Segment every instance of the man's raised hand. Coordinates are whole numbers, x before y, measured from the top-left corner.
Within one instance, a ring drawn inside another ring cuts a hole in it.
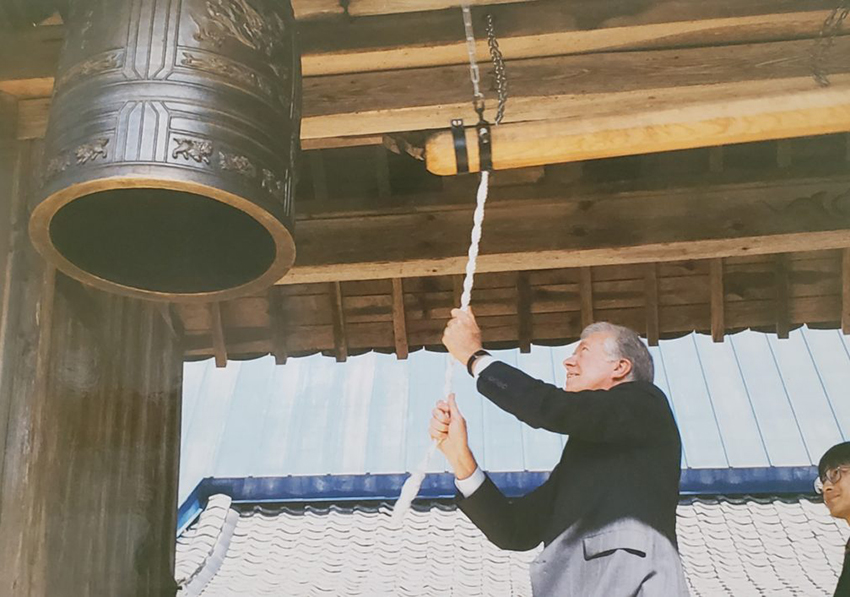
[[[466,422],[459,410],[454,394],[450,394],[447,401],[438,401],[432,412],[432,417],[429,428],[430,436],[438,442],[439,449],[443,452],[458,479],[463,479],[471,475],[477,469],[477,464],[469,448]]]
[[[452,309],[451,314],[452,318],[448,323],[444,331],[442,341],[453,357],[458,360],[461,364],[466,365],[470,357],[477,351],[482,349],[481,333],[472,310],[466,311],[459,309]]]

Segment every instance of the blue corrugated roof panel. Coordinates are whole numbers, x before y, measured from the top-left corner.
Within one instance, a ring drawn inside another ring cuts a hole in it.
[[[230,364],[217,370],[212,360],[185,364],[180,492],[181,503],[204,477],[283,477],[289,475],[343,475],[400,473],[414,468],[428,447],[427,427],[431,411],[442,390],[446,355],[421,351],[400,362],[392,355],[369,353],[340,364],[319,355],[290,360],[286,365],[276,366],[272,357]],[[682,432],[685,468],[812,466],[827,447],[850,437],[850,340],[837,331],[801,328],[787,340],[756,332],[740,332],[719,345],[697,333],[664,342],[651,350],[656,362],[656,383],[667,393]],[[558,461],[565,437],[529,428],[478,396],[471,378],[457,366],[454,383],[460,407],[469,422],[470,443],[483,468],[492,471],[547,471]],[[561,364],[573,347],[534,347],[529,354],[498,350],[495,356],[543,379],[563,386],[565,373]],[[438,456],[432,463],[432,472],[447,471],[445,460]]]

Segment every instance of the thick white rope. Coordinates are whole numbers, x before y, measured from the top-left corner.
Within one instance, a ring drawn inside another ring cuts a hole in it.
[[[474,276],[476,270],[484,216],[484,210],[489,188],[489,171],[482,171],[476,198],[476,207],[473,218],[473,223],[460,307],[464,311],[468,310],[471,298]],[[392,513],[391,519],[395,524],[400,524],[418,493],[424,480],[429,463],[438,446],[437,440],[432,440],[427,452],[416,468],[404,483]],[[447,399],[452,390],[452,380],[455,361],[451,355],[447,353],[443,394]]]

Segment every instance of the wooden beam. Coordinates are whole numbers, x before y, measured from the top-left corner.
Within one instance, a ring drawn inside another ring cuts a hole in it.
[[[710,297],[711,333],[713,341],[720,343],[724,341],[725,329],[725,298],[723,274],[723,262],[722,258],[715,258],[710,261],[709,268],[710,273],[709,277]]]
[[[593,296],[592,267],[583,267],[579,269],[579,287],[581,310],[581,324],[583,329],[594,322]]]
[[[481,273],[711,258],[823,249],[840,249],[850,244],[850,214],[842,207],[850,190],[850,176],[821,179],[785,180],[771,182],[592,195],[566,196],[558,186],[497,188],[488,207],[477,271]],[[279,282],[285,284],[459,274],[464,273],[472,208],[458,199],[458,204],[389,213],[357,214],[338,213],[299,219],[296,228],[297,264]]]
[[[531,287],[529,283],[529,273],[525,271],[519,271],[517,275],[516,289],[517,293],[517,305],[518,331],[519,348],[522,353],[530,353],[533,332],[532,319],[532,300]]]
[[[734,117],[738,109],[747,114],[776,111],[776,107],[741,104],[745,99],[758,102],[768,97],[786,98],[786,105],[809,99],[796,94],[820,90],[812,80],[810,66],[807,60],[776,60],[777,56],[809,55],[812,41],[807,40],[739,46],[564,56],[519,60],[511,63],[511,109],[506,112],[505,123],[547,120],[554,114],[572,115],[573,122],[633,113],[666,115],[674,119],[679,108],[712,106],[735,99],[735,110],[729,108],[724,115]],[[305,78],[302,139],[414,130],[445,129],[450,119],[461,117],[473,122],[475,117],[468,96],[468,66],[462,65],[387,72],[375,72]],[[834,92],[850,70],[845,60],[829,65]],[[850,49],[850,38],[838,38],[832,50],[835,57]],[[580,93],[576,93],[576,79],[581,81]],[[488,115],[494,104],[488,101]],[[633,119],[628,126],[637,126]]]
[[[822,97],[805,95],[814,90],[833,95],[846,88],[850,64],[839,60],[830,65],[832,88],[820,91],[812,81],[809,60],[777,60],[776,56],[801,56],[810,53],[812,40],[803,40],[738,46],[563,56],[512,61],[511,66],[511,108],[507,111],[505,123],[547,120],[554,114],[572,115],[576,125],[588,121],[599,127],[598,119],[623,114],[639,115],[654,127],[662,122],[688,124],[702,109],[709,109],[715,118],[725,117],[733,119],[778,111],[765,100],[777,98],[799,110],[821,105]],[[378,72],[369,72],[304,78],[302,140],[376,135],[393,132],[444,129],[452,118],[462,117],[472,121],[476,117],[469,102],[468,66],[462,65]],[[43,135],[47,104],[27,106],[21,101],[21,111],[34,121],[18,125],[30,137]],[[835,41],[831,55],[837,58],[850,52],[850,39],[843,37]],[[629,128],[640,127],[634,117],[627,122]],[[588,127],[582,126],[577,134],[588,135]],[[721,127],[729,138],[731,124]],[[678,115],[679,109],[692,108],[690,113]],[[576,88],[576,80],[581,80],[580,93]],[[650,146],[660,148],[662,144],[656,141]],[[494,138],[494,153],[499,146]],[[724,104],[734,99],[724,110]]]
[[[396,355],[398,359],[407,359],[409,352],[406,327],[406,319],[404,303],[403,280],[395,277],[392,281],[392,313]]]
[[[215,362],[216,368],[222,368],[226,367],[228,358],[226,346],[226,341],[221,312],[220,303],[214,302],[209,304],[209,309],[211,325],[211,333],[213,344]]]
[[[267,297],[269,308],[269,312],[272,341],[272,351],[277,365],[281,365],[285,364],[288,358],[287,335],[288,337],[287,320],[284,305],[284,297],[280,291],[280,287],[271,287],[268,292]]]
[[[789,273],[789,267],[787,255],[780,254],[775,257],[774,272],[774,301],[777,337],[781,339],[788,339],[790,331],[790,323],[789,296],[790,292]]]
[[[657,266],[655,263],[645,264],[645,276],[644,283],[646,327],[646,335],[647,341],[650,346],[658,346],[660,335],[659,315],[658,278]]]
[[[318,19],[343,16],[355,17],[428,11],[437,11],[447,9],[456,9],[457,3],[452,0],[394,0],[390,3],[386,0],[349,0],[344,3],[337,0],[293,0],[292,5],[295,16],[300,20]],[[481,6],[492,5],[507,2],[526,2],[530,0],[471,0],[467,3],[473,6]]]
[[[842,252],[842,299],[841,322],[841,328],[844,335],[850,335],[850,248],[845,248]]]
[[[683,101],[679,108],[662,110],[650,109],[624,110],[621,115],[592,118],[509,124],[493,128],[492,135],[492,166],[497,170],[712,146],[844,132],[850,129],[850,77],[843,75],[840,82],[826,90],[803,90],[811,87],[810,81],[802,82],[796,92],[766,92],[757,98]],[[429,171],[440,176],[457,174],[452,132],[441,132],[432,136],[426,143],[426,164]],[[480,167],[474,128],[470,127],[466,133],[470,171],[478,171]],[[781,150],[778,156],[781,167],[791,163]],[[788,146],[780,142],[780,149]]]
[[[330,282],[331,311],[333,322],[333,334],[334,338],[335,354],[337,362],[345,362],[348,357],[348,344],[342,292],[340,283],[338,281]]]
[[[627,0],[614,3],[584,2],[565,3],[561,0],[542,0],[529,3],[494,6],[485,11],[473,11],[474,28],[478,36],[477,55],[480,63],[489,64],[484,18],[487,13],[493,16],[498,41],[503,54],[512,61],[536,57],[633,50],[757,43],[817,36],[832,6],[829,1],[819,0],[803,5],[795,0],[717,0],[701,3],[696,0],[675,3]],[[303,22],[299,29],[304,51],[302,64],[306,77],[356,72],[419,68],[432,66],[467,64],[465,43],[458,27],[460,11],[455,8],[447,11],[343,20]]]

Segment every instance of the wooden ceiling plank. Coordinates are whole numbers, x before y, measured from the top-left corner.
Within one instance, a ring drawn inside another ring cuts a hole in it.
[[[213,345],[213,352],[215,360],[215,364],[217,368],[222,368],[226,367],[228,358],[225,333],[222,320],[220,303],[214,302],[208,305],[212,327],[211,328],[211,333]]]
[[[723,258],[710,259],[710,298],[711,332],[712,338],[714,342],[722,343],[724,341],[725,329],[725,299],[723,265]]]
[[[790,296],[789,273],[789,265],[787,256],[784,254],[775,255],[774,270],[774,301],[776,334],[779,339],[788,339],[791,327],[789,303]]]
[[[845,248],[842,252],[842,298],[841,321],[841,328],[844,335],[850,335],[850,248]]]
[[[645,293],[646,331],[647,342],[651,346],[657,346],[660,338],[659,311],[659,297],[657,267],[655,263],[645,264]]]
[[[395,277],[392,281],[392,315],[396,354],[398,359],[403,360],[408,358],[409,350],[407,337],[406,320],[404,298],[403,280]]]
[[[330,283],[330,290],[331,310],[333,321],[333,331],[335,356],[337,362],[345,362],[348,357],[348,343],[342,291],[340,282],[336,281]]]
[[[581,310],[581,324],[583,329],[592,324],[594,320],[593,276],[591,267],[583,267],[578,271],[580,272],[579,287]]]
[[[850,188],[850,177],[828,178],[714,186],[564,197],[558,188],[535,189],[535,200],[490,203],[476,271],[484,273],[669,261],[845,248],[850,240],[850,216],[842,208],[840,199]],[[400,212],[301,218],[296,227],[297,264],[279,282],[285,284],[462,274],[465,270],[471,205],[456,205]],[[532,190],[516,187],[503,191],[519,197]]]

